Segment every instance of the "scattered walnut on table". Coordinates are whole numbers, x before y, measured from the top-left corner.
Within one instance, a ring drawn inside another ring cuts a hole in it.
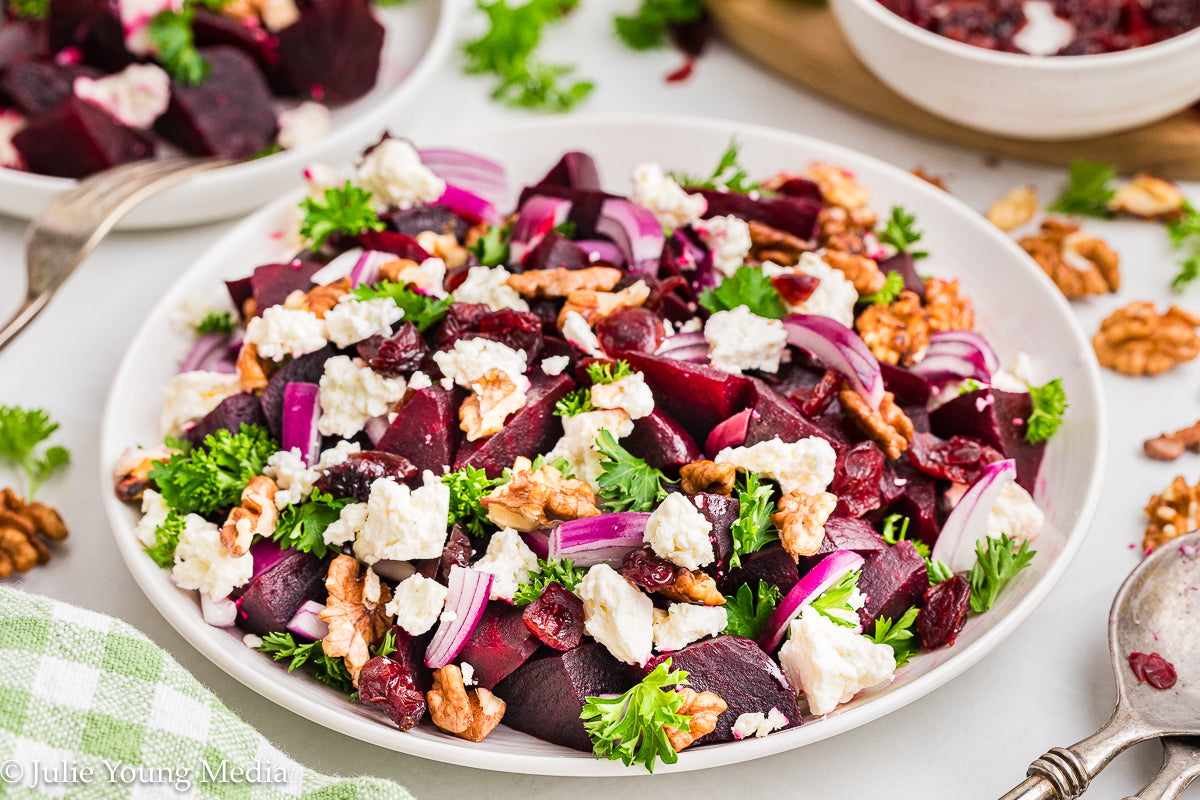
[[[1114,312],[1101,323],[1100,329],[1091,339],[1099,364],[1128,376],[1157,375],[1200,355],[1200,337],[1196,332],[1200,318],[1175,306],[1171,306],[1165,314],[1159,315],[1151,302],[1135,301]]]
[[[972,330],[975,324],[972,299],[962,291],[958,279],[947,281],[932,277],[924,279],[925,297],[925,307],[928,317],[930,330],[936,332],[956,330]]]
[[[597,506],[594,492],[586,482],[576,479],[566,479],[558,469],[548,464],[534,472],[529,458],[519,457],[513,465],[511,480],[480,499],[480,503],[487,509],[488,516],[497,526],[525,532],[547,525],[552,519],[569,520],[598,516],[601,512]]]
[[[736,466],[728,462],[714,462],[710,460],[700,460],[680,467],[681,487],[686,494],[692,495],[703,492],[730,496],[735,485],[736,473]]]
[[[1169,434],[1163,434],[1144,442],[1144,454],[1152,459],[1168,461],[1173,460],[1182,455],[1185,450],[1190,450],[1195,453],[1200,453],[1200,420],[1192,425]]]
[[[1039,234],[1022,238],[1018,242],[1054,282],[1069,300],[1091,294],[1103,294],[1116,291],[1120,285],[1119,256],[1101,239],[1082,233],[1076,225],[1060,219],[1043,220]]]
[[[582,290],[603,291],[607,292],[617,285],[623,275],[619,269],[603,266],[595,266],[581,269],[571,270],[562,267],[551,269],[531,270],[511,275],[507,278],[507,285],[526,298],[547,297],[566,297],[573,292]]]
[[[677,602],[685,602],[712,606],[725,604],[726,599],[717,588],[715,581],[710,575],[699,570],[691,571],[685,568],[678,568],[675,573],[674,580],[670,586],[658,589],[659,593]]]
[[[480,687],[467,692],[459,667],[448,665],[433,672],[433,686],[426,696],[431,719],[439,728],[473,742],[480,742],[499,724],[506,710],[505,702],[486,689]]]
[[[1021,227],[1031,221],[1039,208],[1039,199],[1035,186],[1027,186],[1014,189],[988,207],[986,218],[1002,231],[1009,232]]]
[[[681,695],[683,701],[678,713],[690,716],[687,728],[681,730],[669,725],[664,725],[664,731],[674,750],[679,752],[715,729],[719,715],[727,710],[727,703],[717,694],[707,691],[698,693],[689,687],[679,687],[674,690]]]
[[[914,434],[913,423],[895,403],[893,393],[885,391],[878,410],[873,410],[857,392],[849,389],[843,389],[838,393],[838,398],[849,418],[862,432],[879,445],[889,460],[896,460],[906,450]]]
[[[274,533],[278,519],[278,510],[273,498],[279,487],[271,478],[264,476],[256,476],[250,480],[241,495],[241,505],[231,510],[220,531],[221,544],[229,554],[236,557],[245,555],[255,536],[269,537]]]
[[[778,528],[783,549],[797,561],[802,556],[810,556],[817,553],[825,537],[824,524],[837,505],[837,497],[828,491],[812,494],[794,491],[781,497],[778,504],[779,511],[771,515],[772,523]]]
[[[863,311],[855,321],[855,325],[863,341],[879,361],[906,366],[910,366],[922,358],[929,343],[930,326],[927,313],[916,293],[905,289],[891,304],[875,303]]]
[[[28,503],[11,488],[0,489],[0,578],[8,578],[14,571],[23,573],[50,560],[51,553],[44,539],[57,542],[67,538],[68,530],[57,511],[39,502]]]
[[[1182,214],[1186,197],[1174,183],[1146,173],[1139,173],[1132,181],[1119,187],[1107,206],[1112,211],[1147,219],[1170,221],[1177,218]]]
[[[319,612],[318,617],[329,626],[329,632],[321,643],[325,655],[342,658],[356,685],[360,671],[370,658],[370,646],[385,634],[393,621],[384,609],[391,598],[390,588],[376,579],[370,582],[366,574],[360,575],[360,564],[354,557],[340,554],[330,563],[325,584],[328,595],[326,607]]]
[[[1145,509],[1145,514],[1148,521],[1143,540],[1143,550],[1149,552],[1169,540],[1191,532],[1200,528],[1200,483],[1196,486],[1189,486],[1183,476],[1177,476],[1161,493],[1152,496]]]
[[[500,431],[508,417],[525,406],[527,397],[504,371],[494,368],[487,371],[473,386],[472,394],[465,399],[459,409],[460,426],[466,435],[467,441],[474,441]]]
[[[876,261],[864,255],[855,254],[836,250],[826,250],[822,255],[822,260],[831,267],[841,272],[853,284],[856,291],[861,295],[873,294],[883,288],[886,278],[885,274],[880,270]]]
[[[557,326],[561,331],[566,321],[567,315],[571,310],[579,313],[589,325],[593,325],[598,321],[620,308],[641,306],[649,297],[649,289],[644,281],[640,280],[618,292],[599,292],[592,290],[579,290],[570,292],[557,319]]]

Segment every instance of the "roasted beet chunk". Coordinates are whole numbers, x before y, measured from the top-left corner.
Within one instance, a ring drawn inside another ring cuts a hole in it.
[[[934,477],[958,483],[972,484],[981,476],[984,467],[1003,458],[1000,453],[976,440],[963,436],[956,436],[945,442],[932,434],[916,433],[908,451],[909,460],[922,471]]]
[[[551,448],[562,432],[561,419],[553,414],[554,405],[574,387],[574,382],[565,375],[547,377],[534,373],[532,377],[532,386],[528,394],[525,407],[510,417],[500,432],[473,442],[464,442],[455,458],[455,469],[469,466],[484,469],[489,477],[498,478],[520,455],[531,459]]]
[[[227,430],[233,433],[239,432],[243,424],[263,427],[267,422],[260,405],[259,398],[247,393],[240,393],[226,398],[211,412],[184,433],[182,438],[193,445],[199,445],[208,436],[220,430]]]
[[[366,502],[369,497],[372,483],[382,478],[389,478],[403,484],[417,475],[417,469],[410,461],[402,456],[380,451],[368,451],[350,454],[341,464],[329,468],[314,485],[316,489],[338,498],[351,498],[358,502]]]
[[[324,582],[327,571],[327,562],[308,553],[296,550],[286,551],[277,563],[234,593],[238,609],[236,623],[240,629],[262,636],[274,632],[282,632],[303,603],[309,600],[317,600],[324,597]],[[272,542],[264,541],[254,545],[254,554],[273,547]]]
[[[298,21],[278,32],[279,69],[296,92],[327,103],[340,104],[356,99],[370,91],[376,80],[385,32],[383,27],[374,17],[366,0],[319,0],[307,7]]]
[[[622,445],[633,454],[645,460],[651,466],[664,471],[673,476],[677,474],[680,467],[700,459],[702,455],[694,440],[680,424],[657,408],[649,415],[634,422],[634,433],[622,440]]]
[[[584,608],[581,600],[556,582],[547,584],[540,597],[526,607],[522,615],[525,626],[543,643],[557,650],[566,651],[578,646],[581,642],[584,630]]]
[[[145,135],[119,124],[108,112],[72,96],[50,111],[33,119],[11,140],[31,171],[42,174],[70,178],[80,178],[113,166],[149,157],[154,154],[154,145]]]
[[[80,76],[99,77],[101,72],[87,67],[72,65],[60,65],[54,62],[29,59],[20,59],[11,64],[6,70],[0,71],[0,95],[5,95],[20,110],[31,117],[48,112],[64,100],[72,96],[74,80]]]
[[[404,666],[386,657],[376,657],[367,662],[360,673],[358,688],[360,701],[365,705],[382,711],[402,730],[409,730],[419,722],[426,710],[425,694],[417,688],[413,679]]]
[[[456,414],[458,402],[455,391],[442,388],[437,382],[428,387],[409,393],[403,405],[396,409],[397,416],[376,446],[378,449],[404,456],[420,471],[429,470],[441,475],[453,462],[461,434]]]
[[[928,585],[927,568],[924,560],[909,541],[901,541],[894,546],[867,555],[857,587],[866,597],[866,604],[860,612],[860,617],[864,630],[871,630],[876,619],[882,617],[896,620],[910,607],[919,603]]]
[[[501,601],[493,601],[488,604],[482,617],[471,634],[459,655],[459,659],[472,665],[476,679],[479,685],[490,690],[499,682],[523,664],[539,648],[539,640],[524,621],[522,609]]]
[[[620,571],[626,579],[643,588],[652,592],[672,584],[674,579],[675,567],[672,563],[658,557],[649,547],[632,551],[625,556]]]
[[[397,375],[410,372],[418,368],[429,352],[428,348],[414,323],[401,323],[394,335],[389,338],[373,337],[358,344],[359,355],[364,358],[375,371],[388,375]]]
[[[970,594],[970,585],[965,573],[958,573],[948,580],[929,588],[925,594],[923,607],[919,613],[916,623],[917,632],[922,649],[929,650],[953,645],[957,635],[963,628],[969,608]]]
[[[773,543],[753,553],[741,555],[740,567],[731,569],[719,584],[720,591],[727,596],[735,593],[740,586],[747,584],[756,589],[761,579],[778,588],[785,595],[799,580],[799,573],[796,561],[777,543]]]
[[[860,517],[867,512],[879,508],[882,504],[880,493],[880,481],[886,457],[874,442],[864,440],[838,453],[833,483],[830,491],[838,497],[837,510],[851,517]]]
[[[931,415],[931,428],[934,433],[944,438],[960,435],[973,438],[999,452],[1005,458],[1015,459],[1017,468],[1016,482],[1032,494],[1045,447],[1045,442],[1030,443],[1025,440],[1027,422],[1032,412],[1032,402],[1028,392],[1007,392],[986,388],[958,397],[935,410]]]

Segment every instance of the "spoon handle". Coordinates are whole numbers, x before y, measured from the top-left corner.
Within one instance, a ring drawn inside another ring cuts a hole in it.
[[[1118,754],[1131,745],[1150,737],[1153,733],[1123,717],[1120,707],[1112,718],[1095,734],[1067,748],[1053,748],[1030,765],[1025,781],[1002,797],[1001,800],[1074,800],[1087,789],[1092,779]]]
[[[1200,740],[1169,737],[1163,739],[1164,757],[1161,769],[1152,780],[1135,795],[1124,800],[1176,800],[1194,779],[1200,776]]]

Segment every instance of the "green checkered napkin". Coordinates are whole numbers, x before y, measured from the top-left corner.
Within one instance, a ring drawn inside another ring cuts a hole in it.
[[[274,800],[281,797],[312,800],[411,799],[409,792],[390,782],[369,778],[341,779],[312,772],[286,756],[240,719],[165,652],[132,627],[116,619],[45,598],[0,586],[0,798],[62,797],[103,800],[182,797],[204,799]]]

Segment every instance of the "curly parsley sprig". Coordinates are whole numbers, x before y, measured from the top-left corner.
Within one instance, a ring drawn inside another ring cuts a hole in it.
[[[300,236],[314,248],[318,248],[331,236],[336,233],[352,236],[368,231],[382,231],[385,226],[370,202],[372,194],[347,180],[342,188],[326,188],[321,197],[306,196],[300,204],[304,217],[300,227]]]
[[[605,508],[609,511],[651,511],[668,495],[665,484],[669,483],[663,473],[632,454],[619,444],[610,431],[602,430],[596,438],[595,447],[601,457],[601,473],[597,479],[601,494],[605,499]]]
[[[1031,386],[1029,390],[1033,409],[1027,421],[1025,440],[1032,443],[1045,442],[1054,435],[1062,423],[1068,404],[1061,379],[1054,379],[1039,387]]]
[[[876,292],[861,296],[858,302],[871,305],[878,304],[889,305],[896,299],[904,288],[904,277],[897,271],[892,271],[887,274],[884,285]]]
[[[669,25],[693,22],[701,18],[704,12],[704,0],[643,0],[634,14],[614,16],[614,30],[619,39],[628,47],[635,50],[648,50],[662,47],[668,42]]]
[[[0,463],[7,463],[22,470],[27,479],[26,498],[31,501],[38,488],[53,474],[70,463],[70,453],[64,446],[51,446],[40,452],[38,448],[58,430],[59,424],[53,421],[44,409],[26,409],[16,406],[0,406]]]
[[[487,516],[487,511],[479,500],[487,495],[503,481],[488,478],[485,470],[466,465],[463,469],[444,474],[441,481],[450,488],[449,525],[461,525],[469,536],[479,539],[487,535],[483,526],[492,524]]]
[[[1070,165],[1068,172],[1068,183],[1063,192],[1047,209],[1051,212],[1108,219],[1115,215],[1108,205],[1115,195],[1116,191],[1112,184],[1117,174],[1115,168],[1107,164],[1074,160]]]
[[[970,604],[972,611],[982,613],[990,609],[999,593],[1020,571],[1029,565],[1036,553],[1029,549],[1029,541],[1021,541],[1020,547],[1005,533],[998,538],[988,537],[976,544],[977,561],[970,571],[969,578],[971,587]]]
[[[513,596],[513,605],[522,606],[527,605],[537,600],[549,583],[557,583],[569,591],[573,591],[586,574],[586,569],[575,566],[570,559],[537,559],[538,567],[536,572],[531,573],[529,580],[518,587]]]
[[[672,172],[668,174],[678,183],[685,186],[744,194],[761,190],[760,184],[749,179],[748,174],[739,162],[740,146],[735,139],[731,139],[710,176],[703,178]]]
[[[733,275],[726,278],[718,285],[704,290],[699,299],[700,304],[711,312],[728,311],[743,305],[752,313],[764,318],[781,319],[786,315],[786,310],[777,290],[769,277],[757,268],[743,265]]]
[[[1167,224],[1168,235],[1176,250],[1188,248],[1189,250],[1180,261],[1180,270],[1170,283],[1174,293],[1181,293],[1200,277],[1200,212],[1188,201],[1184,201],[1182,208],[1183,215]]]
[[[687,729],[691,717],[680,713],[684,698],[672,687],[688,685],[688,672],[681,670],[669,671],[671,662],[668,658],[628,691],[615,698],[587,697],[580,716],[598,757],[622,761],[627,767],[638,762],[652,773],[659,758],[666,764],[677,763],[678,755],[665,733],[664,726],[669,725],[678,729]]]
[[[923,238],[923,232],[916,228],[916,217],[902,206],[893,206],[889,218],[885,224],[884,230],[877,235],[880,241],[893,247],[899,252],[906,252],[915,260],[927,257],[928,252],[912,249]]]
[[[760,579],[756,590],[751,590],[749,583],[741,585],[735,594],[726,598],[727,625],[723,632],[738,635],[756,641],[765,629],[781,597],[781,593],[778,587]]]
[[[904,666],[918,649],[918,643],[914,638],[914,633],[913,629],[920,610],[914,606],[906,610],[902,616],[895,621],[885,617],[881,617],[876,620],[874,633],[870,637],[876,644],[888,644],[893,650],[897,667]]]
[[[169,447],[181,451],[165,461],[154,461],[149,477],[159,488],[160,493],[169,507],[180,514],[196,513],[203,516],[239,505],[241,493],[252,478],[263,474],[268,458],[278,450],[278,445],[264,428],[243,424],[236,435],[225,429],[206,436],[201,446],[193,448],[185,442],[173,439],[166,440]]]
[[[775,509],[772,486],[761,482],[757,473],[745,473],[743,482],[737,487],[737,498],[739,502],[739,516],[732,526],[733,551],[730,560],[730,566],[736,568],[741,566],[741,556],[758,551],[779,538],[772,529],[771,516]]]
[[[259,650],[270,655],[277,661],[288,660],[287,671],[291,672],[308,664],[317,680],[330,686],[343,693],[350,694],[355,691],[353,680],[341,657],[330,657],[324,652],[321,640],[298,644],[292,634],[287,632],[273,632],[265,636]]]

